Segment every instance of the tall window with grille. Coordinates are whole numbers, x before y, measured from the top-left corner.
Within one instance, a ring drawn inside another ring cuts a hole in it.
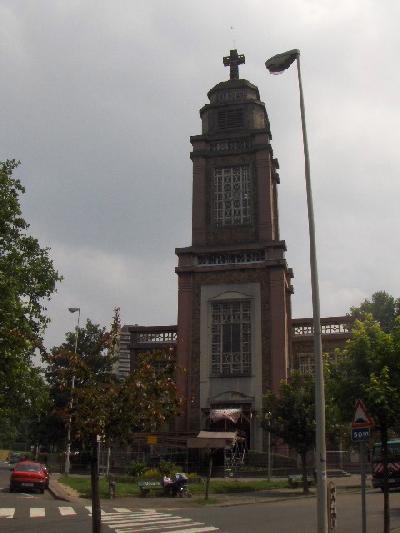
[[[247,225],[252,222],[252,203],[251,199],[252,193],[250,169],[246,164],[245,166],[240,166],[217,168],[214,169],[213,184],[214,193],[213,198],[213,215],[214,223],[218,226]]]
[[[249,375],[251,371],[251,305],[250,301],[245,300],[211,304],[211,371],[212,375]]]
[[[315,360],[314,353],[310,352],[306,353],[298,353],[297,355],[298,365],[298,369],[301,374],[306,375],[310,375],[315,376]]]

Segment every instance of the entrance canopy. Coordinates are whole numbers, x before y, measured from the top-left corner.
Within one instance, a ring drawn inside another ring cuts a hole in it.
[[[242,408],[218,408],[216,409],[210,409],[210,418],[212,422],[217,422],[221,420],[226,420],[230,421],[236,425],[242,414]]]
[[[243,438],[238,436],[237,432],[218,432],[200,431],[197,437],[191,438],[188,439],[188,448],[197,448],[220,449],[229,448],[233,447],[236,442],[244,440]]]

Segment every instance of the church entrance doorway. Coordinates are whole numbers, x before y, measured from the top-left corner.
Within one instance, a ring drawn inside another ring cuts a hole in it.
[[[215,432],[237,432],[238,436],[242,437],[241,442],[241,447],[243,451],[243,457],[246,450],[250,448],[251,440],[251,409],[249,405],[238,406],[226,405],[222,405],[213,405],[210,410],[208,419],[207,430]],[[220,450],[215,457],[215,466],[222,466],[227,461],[223,450]]]

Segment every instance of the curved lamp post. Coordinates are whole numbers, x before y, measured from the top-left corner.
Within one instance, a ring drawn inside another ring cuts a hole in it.
[[[68,475],[70,471],[70,463],[71,441],[71,434],[72,416],[70,411],[67,428],[67,441],[66,446],[65,469],[65,474]],[[74,349],[75,355],[77,352],[77,348],[79,328],[80,314],[80,308],[76,307],[68,308],[69,312],[74,313],[78,312],[78,316],[77,323],[75,329],[75,345]],[[71,386],[71,397],[69,406],[71,412],[73,400],[72,397],[75,386],[75,373],[72,377]]]
[[[327,492],[326,459],[325,426],[325,400],[320,319],[320,305],[316,250],[314,215],[310,174],[310,165],[305,116],[305,111],[300,64],[300,50],[294,49],[274,56],[264,63],[270,73],[279,73],[289,68],[292,63],[296,60],[300,98],[300,104],[305,164],[305,176],[307,200],[310,248],[310,262],[314,332],[315,381],[316,446],[316,456],[315,461],[317,481],[317,519],[318,533],[327,533],[327,506],[326,502]]]

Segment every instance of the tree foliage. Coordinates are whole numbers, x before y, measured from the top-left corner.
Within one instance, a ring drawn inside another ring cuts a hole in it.
[[[37,239],[27,234],[29,226],[22,216],[20,197],[25,191],[20,181],[12,176],[19,163],[14,160],[0,161],[0,417],[15,417],[22,412],[35,407],[35,398],[38,393],[37,384],[38,372],[32,365],[31,358],[36,348],[41,345],[41,339],[48,321],[45,304],[55,290],[56,283],[61,279],[55,269],[49,255],[49,249],[41,247]]]
[[[53,348],[46,358],[47,365],[46,376],[52,390],[56,411],[66,420],[71,413],[75,430],[83,436],[100,434],[109,440],[127,440],[134,432],[146,430],[155,431],[177,412],[180,404],[177,394],[174,379],[174,363],[175,359],[173,351],[160,351],[139,355],[129,376],[123,380],[118,380],[114,371],[119,331],[119,318],[117,313],[110,332],[88,320],[85,327],[79,328],[78,335],[77,353],[74,354],[75,332],[66,333],[66,341],[61,345]],[[74,375],[74,385],[72,403],[72,410],[70,413],[71,385]]]
[[[308,452],[315,448],[315,412],[314,379],[309,375],[302,375],[295,371],[287,382],[282,381],[277,394],[270,391],[264,396],[264,419],[261,424],[265,429],[280,438],[291,448],[297,451],[301,458],[303,470],[303,491],[308,493],[307,470],[306,461]]]
[[[394,328],[391,333],[386,333],[372,315],[367,315],[363,321],[355,320],[352,332],[352,337],[346,344],[344,349],[337,351],[337,364],[332,369],[331,375],[333,386],[331,393],[336,404],[340,407],[340,411],[344,421],[351,422],[356,399],[363,399],[376,423],[377,429],[393,427],[398,419],[400,407],[400,318],[396,319]]]
[[[387,447],[388,436],[391,429],[395,428],[400,417],[400,316],[394,319],[392,331],[386,332],[388,325],[387,321],[383,326],[370,314],[364,314],[364,319],[355,321],[352,332],[352,337],[346,344],[345,348],[337,351],[338,363],[331,371],[331,390],[332,400],[339,408],[343,421],[351,422],[354,412],[354,406],[357,399],[363,399],[380,433],[383,451],[385,484],[384,489],[384,531],[389,532],[389,501],[387,460],[388,456]]]
[[[107,443],[116,442],[127,442],[134,432],[146,430],[153,431],[160,429],[170,418],[177,414],[180,404],[173,378],[174,354],[170,352],[159,352],[140,356],[127,379],[119,380],[114,371],[120,329],[118,309],[116,310],[112,326],[109,332],[88,321],[85,328],[79,330],[77,354],[70,350],[75,338],[73,333],[67,335],[66,343],[53,349],[47,357],[48,371],[48,379],[59,398],[59,413],[67,420],[71,415],[73,432],[92,447],[91,471],[92,475],[93,531],[99,531],[100,517],[97,470],[97,437]],[[70,403],[71,383],[74,375],[75,385]]]
[[[84,384],[81,373],[75,368],[78,363],[92,369],[94,373],[101,375],[105,373],[111,374],[114,360],[106,356],[105,342],[106,328],[93,323],[89,318],[84,326],[78,328],[73,332],[66,333],[65,340],[61,345],[53,347],[50,353],[44,353],[43,357],[46,363],[45,376],[50,389],[51,407],[48,411],[46,416],[41,419],[40,426],[41,442],[51,446],[64,445],[66,433],[65,427],[71,413],[69,407],[71,400],[71,383],[74,375],[74,395]],[[75,345],[76,333],[78,336],[77,351],[79,358],[75,354]],[[72,440],[76,440],[73,433]]]
[[[400,299],[392,296],[384,291],[379,291],[374,293],[370,299],[366,299],[357,307],[352,307],[350,311],[351,316],[356,319],[361,320],[365,318],[369,313],[380,325],[382,330],[386,332],[391,332],[395,325],[395,320],[400,314]]]

